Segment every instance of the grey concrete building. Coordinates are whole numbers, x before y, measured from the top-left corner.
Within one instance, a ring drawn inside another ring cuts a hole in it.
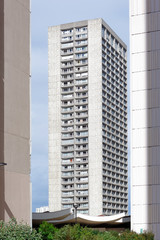
[[[49,117],[49,210],[52,211],[73,207],[74,204],[78,204],[78,213],[85,213],[91,215],[98,215],[102,214],[109,215],[123,212],[127,213],[128,207],[127,158],[127,65],[126,46],[123,42],[107,24],[101,19],[95,19],[49,27]]]
[[[19,221],[23,220],[28,223],[31,224],[30,180],[30,0],[1,0],[0,3],[0,163],[7,163],[7,166],[0,166],[0,220],[8,221],[10,218],[14,217]]]

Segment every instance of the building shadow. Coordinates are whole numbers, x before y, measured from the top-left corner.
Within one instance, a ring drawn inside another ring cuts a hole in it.
[[[4,0],[1,0],[0,3],[0,162],[4,163]],[[4,218],[4,199],[5,195],[4,194],[5,190],[4,181],[4,167],[2,166],[0,166],[0,220],[3,220]]]

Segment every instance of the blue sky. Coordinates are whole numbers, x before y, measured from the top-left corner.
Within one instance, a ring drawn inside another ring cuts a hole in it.
[[[65,23],[96,18],[103,18],[106,22],[119,36],[127,45],[129,49],[129,0],[83,0],[79,1],[75,0],[32,0],[31,3],[31,71],[32,75],[31,84],[31,124],[32,146],[31,169],[32,193],[32,198],[33,210],[34,212],[36,207],[44,206],[48,206],[48,26],[57,25]]]

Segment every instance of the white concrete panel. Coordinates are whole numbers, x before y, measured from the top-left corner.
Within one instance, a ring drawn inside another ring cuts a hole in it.
[[[151,186],[147,187],[149,186],[138,186],[134,187],[133,185],[132,194],[133,198],[132,201],[133,205],[140,205],[151,204],[152,202],[152,194],[148,195],[149,191],[151,194],[152,188]]]
[[[132,83],[131,81],[132,87],[132,91],[143,90],[148,89],[150,86],[150,81],[148,81],[148,76],[147,72],[136,72],[132,74]]]
[[[132,95],[132,110],[143,109],[147,108],[147,103],[148,103],[147,99],[147,95],[149,99],[149,94],[150,96],[149,92],[145,91],[136,91],[138,92],[133,92]]]
[[[136,223],[132,225],[132,230],[138,233],[141,233],[147,231],[148,233],[148,231],[152,232],[152,224],[140,223]]]
[[[155,185],[160,184],[160,176],[159,174],[160,170],[160,166],[147,166],[149,167],[143,166],[145,167],[141,166],[143,167],[134,167],[133,170],[133,178],[132,185],[134,186],[138,186]],[[148,186],[148,193],[152,194],[152,190],[151,192]]]
[[[140,129],[134,129],[133,128],[132,133],[133,139],[132,137],[133,144],[133,148],[143,147],[150,146],[155,146],[160,145],[160,128],[158,127],[154,127],[156,128],[150,128],[146,129],[148,128]]]
[[[132,167],[147,166],[149,165],[149,159],[148,152],[148,148],[136,148],[132,150],[133,158],[132,163]]]
[[[148,176],[148,172],[145,170],[149,168],[144,167],[135,167],[133,170],[133,175],[132,179],[133,177],[132,184],[134,186],[143,186],[147,185],[149,181]]]
[[[132,131],[132,144],[133,148],[144,147],[148,146],[148,131],[147,133],[146,129],[135,129],[133,130]]]
[[[132,112],[132,120],[133,124],[132,125],[133,129],[138,128],[155,127],[160,127],[160,108],[155,108],[151,109],[143,109],[137,110]]]
[[[142,14],[146,12],[147,10],[147,5],[145,1],[142,1],[136,0],[138,6],[137,9],[137,14]],[[133,0],[133,2],[134,2],[134,1]]]
[[[132,93],[132,110],[138,110],[148,108],[158,108],[160,105],[160,89],[151,89],[153,90],[149,90],[137,91]]]
[[[160,33],[159,31],[157,32],[137,34],[132,36],[132,48],[134,53],[149,51],[158,50],[160,49],[160,40],[159,42],[160,37]]]
[[[157,70],[148,71],[138,72],[132,73],[132,91],[141,90],[149,89],[154,88],[160,88],[160,83],[159,79],[160,73],[160,69],[155,69]]]
[[[147,205],[133,205],[132,212],[133,213],[135,213],[132,216],[132,221],[136,223],[137,224],[142,224],[148,222],[149,212],[151,212],[151,207]]]
[[[132,70],[132,72],[136,72],[143,71],[147,70],[147,66],[148,62],[146,61],[147,53],[143,53],[145,52],[141,53],[137,53],[136,55],[136,53],[132,55],[132,57],[133,61],[131,66]]]
[[[160,30],[160,26],[159,22],[160,18],[160,12],[154,12],[156,13],[151,13],[147,14],[147,17],[145,14],[133,16],[130,19],[130,23],[131,31],[132,35],[137,34],[141,34],[147,32],[151,32],[158,31]]]
[[[160,67],[160,50],[157,50],[157,51],[137,53],[133,54],[132,59],[133,57],[133,63],[135,64],[132,64],[132,72],[145,71],[155,69],[159,69]]]
[[[132,127],[133,129],[138,128],[143,128],[148,127],[148,121],[149,111],[146,109],[141,109],[139,110],[133,111],[132,114],[132,120],[133,124]]]
[[[138,15],[147,13],[160,11],[160,4],[159,0],[148,0],[146,1],[132,0],[130,1],[131,7],[131,11],[132,9],[131,13],[132,17],[134,15]]]
[[[132,157],[133,155],[132,163],[132,167],[145,166],[159,166],[160,164],[159,160],[160,152],[160,146],[154,146],[156,147],[151,147],[147,148],[147,147],[140,148],[136,148],[132,149]]]
[[[146,34],[146,33],[144,34],[137,34],[132,36],[132,41],[131,45],[132,43],[132,48],[134,53],[142,52],[146,51],[147,47]]]
[[[133,35],[136,34],[146,32],[147,28],[146,23],[146,16],[144,15],[137,15],[135,16],[130,18],[130,24],[131,32]]]

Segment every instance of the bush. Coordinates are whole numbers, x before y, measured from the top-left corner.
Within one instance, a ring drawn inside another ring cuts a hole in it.
[[[82,227],[78,224],[77,224],[73,226],[67,225],[66,225],[60,229],[56,232],[53,239],[56,240],[89,240],[96,239],[95,237],[94,239],[94,234],[92,230],[86,227]]]
[[[53,226],[54,225],[47,222],[43,221],[45,222],[42,222],[42,225],[41,223],[38,230],[39,234],[40,232],[43,238],[43,240],[52,240],[54,236],[54,233],[57,231],[59,231]]]
[[[42,235],[44,240],[154,240],[154,237],[152,233],[146,233],[138,234],[132,231],[127,230],[120,234],[114,231],[113,231],[99,232],[101,231],[90,229],[92,228],[84,227],[80,226],[80,224],[76,224],[72,226],[70,225],[66,225],[60,229],[56,229],[53,225],[46,222],[43,222],[40,226],[39,231]]]
[[[149,232],[148,234],[147,232],[140,234],[138,234],[132,231],[128,231],[130,230],[124,232],[120,235],[119,239],[122,240],[154,240],[154,236],[153,234]]]
[[[19,224],[18,225],[15,219],[11,219],[8,223],[6,223],[2,221],[0,221],[0,239],[7,240],[42,240],[41,234],[37,233],[37,231],[33,229],[32,231],[31,227],[26,224],[21,223]]]
[[[146,233],[148,232],[143,232],[145,233],[142,233],[143,238],[144,236],[144,240],[154,240],[154,234],[150,232]]]

